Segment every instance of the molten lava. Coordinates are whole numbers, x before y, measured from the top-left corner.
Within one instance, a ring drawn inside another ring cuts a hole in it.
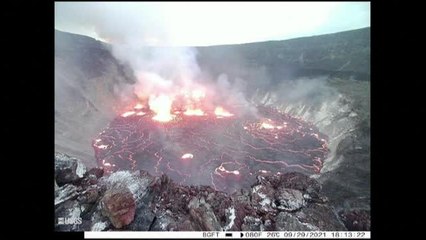
[[[183,157],[180,158],[185,159],[192,159],[193,158],[193,154],[189,153],[187,153],[181,156]]]
[[[268,129],[273,129],[276,127],[274,125],[264,122],[261,124],[261,128]]]
[[[219,118],[224,117],[229,117],[233,116],[233,114],[225,110],[221,107],[216,107],[215,112],[214,110],[215,115]]]
[[[124,113],[120,116],[124,117],[127,117],[135,114],[137,112],[131,111],[129,111]]]
[[[141,104],[139,103],[135,105],[134,108],[136,110],[141,110],[144,106]]]
[[[167,122],[171,121],[174,117],[175,116],[171,114],[172,102],[173,104],[173,99],[166,95],[162,94],[158,96],[152,95],[151,95],[149,99],[149,106],[152,111],[156,113],[156,115],[151,119],[161,122]]]
[[[295,171],[311,174],[317,173],[321,170],[323,162],[328,153],[327,142],[327,136],[319,132],[313,125],[302,120],[282,113],[270,107],[257,107],[257,113],[252,115],[238,115],[227,111],[222,107],[210,108],[203,108],[203,104],[174,105],[174,97],[160,94],[150,96],[148,104],[149,108],[143,111],[126,112],[114,119],[105,130],[100,133],[98,137],[93,140],[93,146],[98,164],[106,169],[107,173],[114,170],[125,169],[135,170],[142,169],[147,171],[154,175],[166,174],[178,183],[192,185],[209,185],[218,190],[232,193],[236,189],[248,187],[255,182],[255,175],[267,172],[277,173]],[[193,109],[189,112],[198,117],[190,117],[186,114],[189,109]],[[167,124],[158,124],[158,122],[170,122]],[[195,157],[197,161],[189,161]],[[204,96],[198,93],[194,96]]]
[[[188,116],[202,116],[206,114],[200,109],[188,109],[182,114],[184,114]]]

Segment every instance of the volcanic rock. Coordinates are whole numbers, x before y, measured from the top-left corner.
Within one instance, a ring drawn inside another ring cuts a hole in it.
[[[92,175],[98,179],[102,177],[104,173],[104,169],[102,168],[92,168],[88,171],[87,171],[85,175],[89,176]]]
[[[135,231],[151,231],[154,223],[157,220],[155,215],[151,209],[145,205],[139,205],[137,209],[136,210],[134,219],[132,223],[128,226],[128,230]],[[163,229],[166,230],[168,229]]]
[[[100,183],[102,187],[107,189],[101,201],[102,211],[103,215],[108,217],[115,228],[121,228],[124,226],[129,225],[134,219],[136,210],[138,207],[140,216],[144,216],[146,215],[141,213],[141,206],[137,206],[136,199],[141,204],[143,204],[143,200],[148,192],[147,186],[152,182],[153,178],[143,173],[142,174],[138,171],[131,173],[127,171],[119,171],[102,178]],[[151,223],[152,219],[143,219],[137,218],[138,222],[146,223],[147,222]]]
[[[305,203],[302,192],[298,190],[282,188],[281,188],[276,192],[275,193],[275,205],[276,203],[278,209],[288,211],[295,211],[301,209],[305,204]]]
[[[366,210],[356,209],[355,210],[345,211],[340,211],[339,215],[344,223],[344,224],[349,231],[370,231],[371,226],[370,211]]]
[[[223,230],[228,231],[232,230],[230,229],[235,229],[235,220],[236,218],[235,209],[236,208],[232,207],[225,210],[226,220],[227,218],[226,224],[223,229]]]
[[[56,229],[60,231],[106,231],[111,230],[140,231],[241,231],[334,230],[345,230],[346,228],[326,201],[319,203],[317,199],[322,199],[321,186],[317,181],[299,173],[273,174],[264,174],[257,176],[258,182],[248,189],[242,189],[232,194],[218,191],[209,186],[184,186],[176,183],[165,175],[154,177],[144,171],[138,171],[134,172],[124,171],[113,172],[109,175],[100,177],[100,171],[91,170],[77,181],[57,187],[55,194],[55,213],[57,217],[82,218],[81,224],[56,225]],[[355,229],[363,214],[358,213],[345,214],[346,224],[351,222]],[[58,174],[68,174],[65,170]],[[93,179],[97,179],[91,184],[87,184]]]
[[[272,183],[273,181],[274,186],[281,186],[289,189],[293,189],[298,190],[303,192],[308,191],[312,193],[318,193],[321,189],[321,185],[314,179],[313,179],[306,175],[296,172],[293,172],[289,173],[277,176],[272,176],[268,178]]]
[[[102,168],[93,168],[91,169],[85,173],[83,178],[81,181],[81,185],[84,186],[89,187],[89,186],[97,184],[99,180],[103,175],[104,173],[104,169]]]
[[[90,186],[84,191],[79,195],[78,200],[79,202],[84,203],[94,203],[99,197],[99,187],[97,186],[91,185],[93,186]]]
[[[256,218],[251,216],[246,216],[243,221],[244,221],[241,227],[241,230],[244,231],[261,231],[265,228],[264,227],[260,218]]]
[[[85,229],[87,231],[106,231],[112,228],[113,228],[113,226],[108,218],[109,217],[103,216],[101,206],[102,205],[98,204],[96,205],[97,206],[92,208],[91,214],[87,214],[82,216],[83,220],[86,219],[91,223],[90,227]]]
[[[158,230],[153,230],[155,222],[161,226],[165,228],[168,224],[165,222],[160,222],[167,220],[167,217],[157,218],[152,208],[154,196],[154,192],[152,190],[148,190],[143,196],[137,199],[137,206],[134,221],[128,226],[128,230],[135,231],[156,231]],[[162,231],[167,230],[166,228]]]
[[[270,210],[271,203],[273,203],[274,195],[275,190],[268,184],[263,184],[265,185],[257,185],[252,188],[252,201],[253,205],[260,205],[257,207],[262,208],[266,211]]]
[[[199,199],[194,197],[189,203],[188,206],[191,221],[195,224],[195,229],[198,231],[221,231],[221,227],[210,205],[211,204],[206,203],[204,198],[202,197]]]
[[[61,186],[67,183],[70,183],[82,178],[84,174],[86,171],[86,166],[79,160],[62,153],[55,153],[55,179],[58,185]]]
[[[308,224],[304,224],[298,220],[295,216],[289,213],[285,212],[280,212],[277,216],[275,226],[276,224],[276,231],[305,231],[318,230],[313,227],[314,226],[310,227]]]
[[[57,205],[66,201],[74,198],[78,196],[77,189],[77,187],[73,185],[69,184],[67,184],[63,186],[58,188],[55,192],[55,205]]]
[[[152,231],[174,231],[178,230],[177,227],[176,221],[170,216],[168,216],[172,214],[170,211],[168,213],[161,215],[155,218],[151,228],[149,229]],[[190,223],[191,222],[187,221],[181,224],[182,229],[188,229],[189,232],[190,230]]]
[[[91,231],[102,231],[106,229],[108,225],[106,222],[97,222],[91,227]]]
[[[345,231],[346,229],[342,222],[338,219],[336,214],[332,207],[326,204],[318,204],[314,203],[308,205],[304,208],[294,214],[302,223],[309,224],[308,226],[313,230],[330,231]]]
[[[148,174],[144,172],[140,171],[128,172],[130,171],[117,171],[108,176],[101,177],[99,185],[107,189],[111,189],[118,188],[116,189],[126,188],[130,191],[135,199],[142,198],[146,194],[148,190],[148,186],[152,183],[154,178]]]
[[[112,189],[107,190],[101,201],[102,211],[103,215],[109,218],[114,227],[121,228],[126,225],[130,224],[133,220],[135,215],[136,205],[135,200],[132,193],[129,189],[124,186],[116,187]]]

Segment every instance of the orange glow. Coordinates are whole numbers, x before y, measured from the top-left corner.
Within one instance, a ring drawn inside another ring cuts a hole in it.
[[[157,96],[151,95],[149,99],[149,106],[152,111],[156,113],[156,115],[151,119],[161,122],[166,122],[171,121],[174,117],[175,116],[171,114],[171,109],[173,101],[173,99],[166,95],[161,95]]]
[[[268,123],[265,123],[265,122],[261,124],[261,128],[269,129],[273,129],[274,127],[274,126]]]
[[[184,156],[183,154],[181,158],[184,159],[192,159],[193,158],[193,154],[189,153],[185,153]]]
[[[139,110],[143,108],[143,105],[139,103],[135,105],[134,108],[135,110]]]
[[[223,167],[222,163],[220,166],[215,169],[215,172],[220,175],[222,175],[216,171],[218,171],[218,170],[222,172],[224,172],[230,174],[238,175],[241,173],[237,170],[232,171],[225,169],[227,168]]]
[[[225,110],[221,107],[216,107],[214,112],[217,117],[228,117],[233,116],[233,114]]]
[[[200,109],[187,109],[183,114],[190,116],[201,116],[205,115],[204,112]]]
[[[110,146],[106,145],[101,145],[97,146],[99,149],[106,149]]]
[[[136,113],[133,111],[129,111],[124,113],[120,116],[125,117],[127,117],[132,115]]]

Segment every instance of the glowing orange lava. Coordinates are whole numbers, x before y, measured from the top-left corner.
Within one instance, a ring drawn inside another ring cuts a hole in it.
[[[226,169],[223,165],[223,162],[220,166],[215,169],[215,173],[222,176],[222,174],[220,172],[231,174],[238,175],[240,174],[240,171],[239,170],[235,170],[231,171]]]
[[[216,107],[215,110],[215,112],[214,112],[217,117],[219,118],[224,117],[228,117],[233,116],[233,114],[225,110],[221,107]]]
[[[92,142],[97,163],[108,173],[121,169],[126,170],[145,170],[154,176],[168,175],[177,183],[190,186],[199,184],[208,185],[217,190],[231,193],[251,185],[258,174],[277,174],[281,171],[290,172],[295,171],[310,174],[320,173],[324,160],[328,155],[327,136],[318,131],[313,125],[297,119],[270,107],[256,106],[256,114],[241,114],[237,106],[221,104],[213,105],[217,100],[208,98],[197,102],[192,97],[193,92],[188,90],[185,94],[173,89],[166,89],[138,99],[143,108],[138,110],[134,109],[136,101],[122,110],[121,114],[126,111],[135,111],[125,114],[128,118],[118,115]],[[204,116],[187,116],[183,113],[189,109],[187,113],[204,114]]]
[[[264,122],[261,124],[261,128],[269,129],[273,129],[276,127],[274,125]]]
[[[135,105],[134,108],[135,110],[139,110],[143,108],[143,105],[139,103]]]
[[[192,159],[193,158],[193,154],[189,153],[185,153],[184,156],[183,154],[181,158],[184,159]]]
[[[171,121],[174,117],[175,116],[171,114],[172,102],[173,104],[173,99],[166,95],[162,94],[158,96],[152,95],[151,95],[149,99],[149,106],[152,111],[156,113],[156,115],[151,119],[161,122],[167,122]]]
[[[132,115],[136,113],[135,111],[129,111],[124,113],[120,116],[124,117],[127,117]]]
[[[105,144],[97,146],[99,149],[106,149],[110,146],[106,145],[103,145]]]
[[[200,109],[187,109],[183,114],[190,116],[202,116],[206,114]]]

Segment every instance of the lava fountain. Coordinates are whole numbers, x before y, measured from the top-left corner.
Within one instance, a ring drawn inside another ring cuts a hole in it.
[[[231,107],[221,106],[203,108],[203,104],[191,102],[186,105],[178,104],[172,96],[161,94],[149,96],[148,105],[139,103],[130,110],[119,115],[99,135],[93,142],[93,146],[98,164],[105,168],[107,172],[114,170],[134,170],[143,169],[154,175],[166,174],[178,183],[189,185],[209,185],[218,190],[231,193],[238,189],[248,187],[254,183],[256,175],[269,172],[279,174],[292,171],[297,171],[309,174],[319,173],[324,160],[328,154],[327,137],[311,124],[300,119],[282,113],[272,107],[258,106],[256,114],[240,113],[234,112]],[[191,95],[193,100],[199,100],[205,96],[201,92],[196,92]]]

